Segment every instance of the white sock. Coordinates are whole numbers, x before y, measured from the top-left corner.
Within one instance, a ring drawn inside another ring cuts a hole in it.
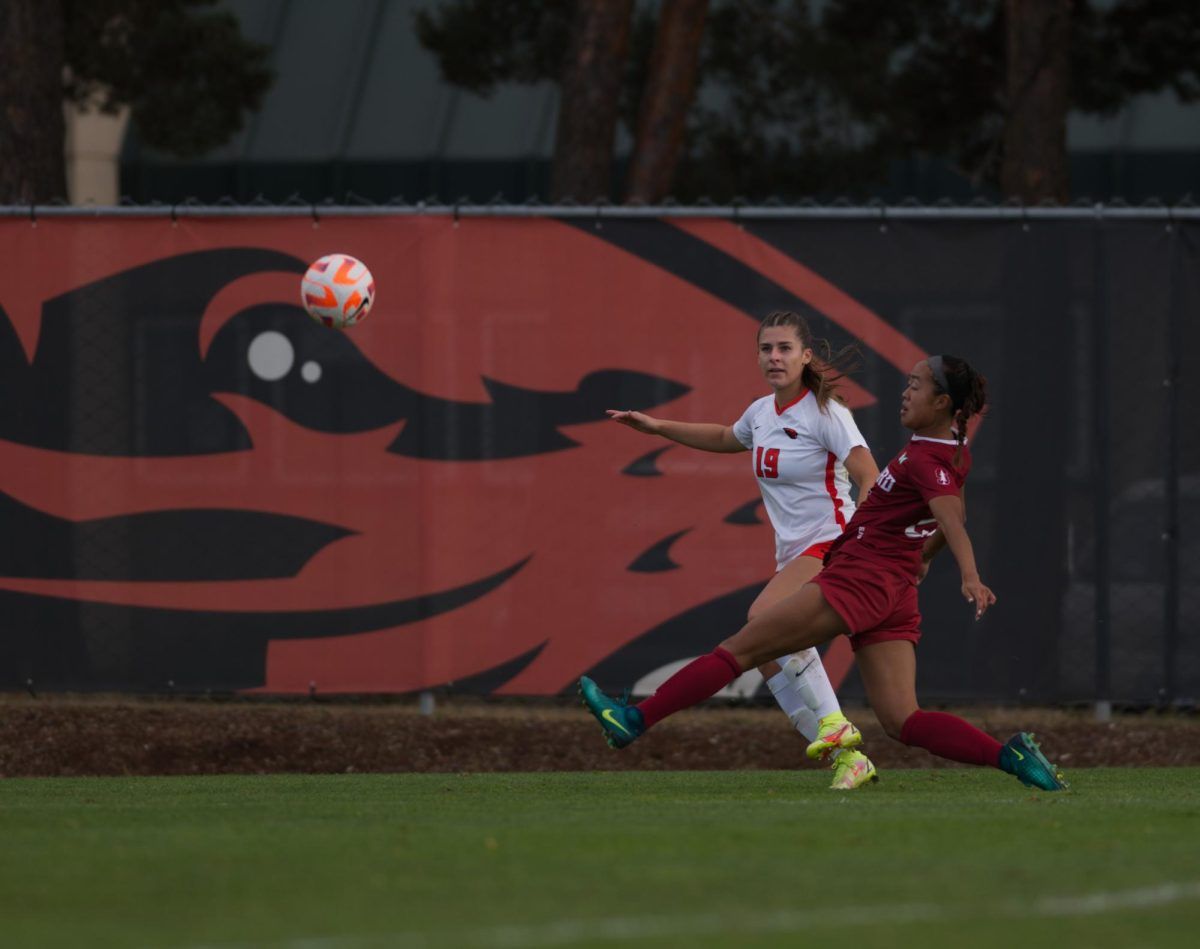
[[[794,680],[788,673],[781,671],[767,680],[767,686],[780,706],[799,733],[808,741],[815,740],[819,729],[817,719],[811,710],[805,705],[798,692],[793,686]],[[835,760],[844,750],[837,747],[831,754],[828,760]]]
[[[819,730],[817,720],[793,686],[795,679],[784,670],[769,678],[766,684],[779,705],[797,730],[810,742],[815,740]]]
[[[785,658],[781,657],[782,674],[786,675],[792,682],[792,687],[789,691],[795,692],[803,704],[817,720],[836,712],[840,712],[840,705],[825,670],[818,652],[814,647]]]

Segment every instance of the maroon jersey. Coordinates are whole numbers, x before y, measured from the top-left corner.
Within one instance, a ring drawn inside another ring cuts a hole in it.
[[[827,563],[837,557],[850,556],[914,577],[919,567],[924,541],[938,528],[927,504],[932,498],[945,495],[959,495],[971,465],[970,451],[964,446],[959,464],[953,462],[959,447],[955,441],[914,436],[905,448],[884,467],[864,503],[858,508],[843,534],[836,540],[826,559]]]

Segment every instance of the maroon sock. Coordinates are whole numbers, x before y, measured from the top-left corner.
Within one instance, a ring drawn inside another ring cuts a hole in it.
[[[997,767],[1002,744],[962,719],[946,713],[917,710],[904,722],[900,739],[904,744],[923,748],[943,758],[970,764]]]
[[[680,710],[696,704],[711,696],[737,678],[743,671],[732,654],[719,647],[711,653],[701,656],[681,669],[663,683],[653,695],[637,704],[647,729],[662,719]]]

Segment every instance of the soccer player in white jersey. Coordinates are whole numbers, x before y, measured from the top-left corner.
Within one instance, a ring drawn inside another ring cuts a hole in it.
[[[801,588],[820,571],[825,553],[856,510],[848,481],[858,484],[860,502],[878,477],[878,468],[851,414],[835,393],[839,370],[853,349],[833,355],[824,343],[823,358],[816,358],[814,338],[802,315],[780,310],[764,318],[758,332],[758,364],[773,393],[755,401],[733,426],[663,420],[635,411],[608,410],[609,417],[641,432],[659,435],[687,446],[714,452],[750,452],[752,465],[775,536],[777,572],[749,608],[750,619]],[[850,790],[876,779],[876,770],[868,758],[856,749],[862,734],[845,718],[816,649],[808,649],[758,667],[772,694],[798,731],[809,741],[807,753],[811,758],[832,759],[834,789]]]

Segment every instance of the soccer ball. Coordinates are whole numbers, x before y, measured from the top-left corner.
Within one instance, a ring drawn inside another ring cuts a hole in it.
[[[365,264],[347,254],[331,254],[322,257],[310,265],[301,282],[301,300],[306,312],[316,320],[328,327],[345,328],[352,326],[364,319],[372,307],[375,297],[375,281]]]

